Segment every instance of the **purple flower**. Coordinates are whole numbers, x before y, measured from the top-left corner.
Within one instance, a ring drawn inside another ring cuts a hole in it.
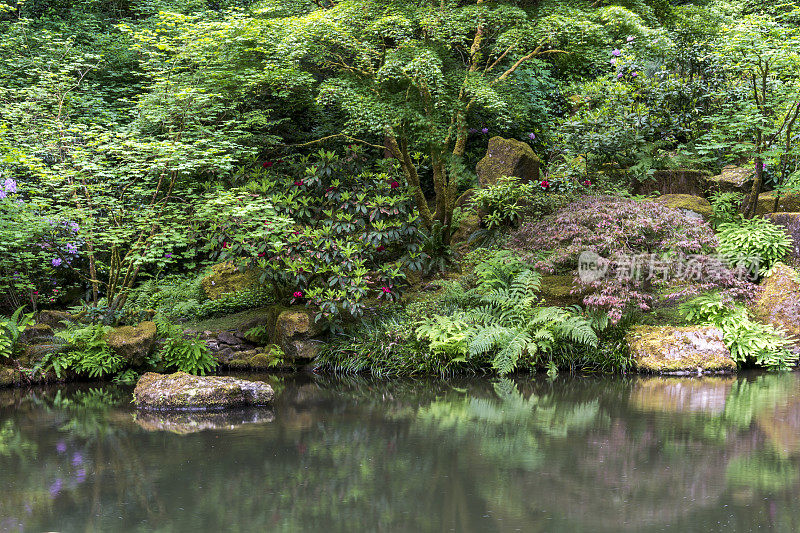
[[[485,127],[481,129],[481,133],[485,135],[486,134],[488,134],[489,130],[487,127]]]
[[[617,78],[621,78],[623,77],[623,73],[618,73],[617,76]]]
[[[63,481],[61,478],[57,478],[51,485],[49,488],[50,498],[54,498],[61,492],[63,485]]]
[[[632,71],[631,76],[634,77],[638,76],[638,72],[633,72]]]
[[[470,134],[474,134],[478,132],[479,131],[475,128],[471,128],[468,130]]]
[[[165,253],[164,256],[166,258],[171,258],[172,256],[172,254],[170,253]]]
[[[51,262],[53,267],[59,267],[62,263],[62,259],[57,257],[55,258],[53,258]]]
[[[6,191],[4,189],[0,189],[0,199],[3,199],[7,197]]]
[[[621,50],[617,49],[613,49],[611,53],[614,57],[619,57],[621,54]]]
[[[628,41],[626,42],[631,42],[636,38],[633,36],[628,36],[626,40]]]
[[[536,135],[534,133],[530,133],[529,135],[529,139],[533,141],[534,140],[536,139]]]
[[[765,162],[763,163],[762,164],[762,170],[765,171],[766,171],[767,167],[767,163]]]
[[[617,59],[616,58],[612,58],[610,61],[611,66],[612,65],[615,65],[617,63]]]
[[[71,229],[73,233],[77,233],[79,229],[79,225],[75,222],[71,222],[70,225],[70,229]]]
[[[75,479],[76,482],[81,483],[85,482],[86,478],[86,470],[85,468],[81,468],[76,472]]]
[[[78,452],[77,452],[73,454],[72,460],[71,462],[73,466],[77,466],[82,465],[84,460],[83,460],[82,454]]]
[[[75,255],[77,254],[77,246],[72,243],[68,243],[65,245],[65,249],[68,254]]]
[[[56,445],[56,449],[59,454],[64,454],[62,453],[66,452],[67,447],[65,443],[63,441],[59,441]]]
[[[17,191],[17,184],[13,179],[9,178],[7,178],[4,182],[3,187],[7,193],[16,193]]]

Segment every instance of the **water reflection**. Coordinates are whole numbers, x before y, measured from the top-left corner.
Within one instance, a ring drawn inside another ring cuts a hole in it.
[[[780,531],[796,531],[800,517],[793,500],[800,486],[800,374],[690,379],[544,379],[375,382],[361,379],[270,378],[278,393],[274,410],[200,414],[137,413],[130,405],[130,389],[115,387],[76,387],[69,390],[0,390],[0,525],[0,531],[59,530],[274,531],[637,531],[668,528],[687,532],[771,527]]]

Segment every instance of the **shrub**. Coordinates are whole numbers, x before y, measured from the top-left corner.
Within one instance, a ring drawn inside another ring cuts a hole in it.
[[[71,370],[80,375],[96,378],[114,374],[122,369],[124,364],[123,358],[112,351],[105,340],[107,333],[112,327],[98,324],[84,326],[76,325],[54,334],[67,343],[67,353],[53,353],[46,357],[34,370],[45,372],[51,368],[59,378],[65,370]]]
[[[722,224],[733,222],[738,218],[738,210],[744,197],[741,193],[735,192],[716,192],[711,195],[710,201],[712,208],[712,217],[711,219],[713,227],[717,227]]]
[[[791,241],[783,228],[761,218],[744,219],[734,222],[721,224],[718,229],[719,252],[733,266],[757,269],[761,273],[765,272],[776,262],[783,259],[792,247]]]
[[[682,265],[691,264],[693,276],[673,292],[664,294],[668,300],[684,299],[715,288],[727,289],[732,295],[743,298],[753,295],[754,287],[737,277],[737,273],[711,255],[719,244],[708,224],[686,218],[681,212],[654,202],[608,197],[587,197],[538,222],[526,223],[512,235],[508,246],[521,252],[534,263],[535,268],[545,272],[577,274],[579,257],[585,252],[595,253],[606,270],[602,277],[582,279],[576,276],[575,284],[587,292],[582,302],[591,309],[606,309],[613,321],[618,322],[625,312],[633,310],[649,311],[654,300],[654,293],[659,286],[688,273]],[[637,270],[633,258],[647,258],[645,268]]]
[[[520,183],[520,177],[501,177],[496,184],[479,189],[472,196],[471,203],[482,215],[482,222],[490,232],[505,227],[514,226],[519,222],[523,208],[522,200],[526,199],[534,193],[536,186],[532,183]]]
[[[163,321],[157,321],[158,335],[164,339],[164,343],[156,356],[156,360],[163,362],[166,368],[198,375],[204,375],[215,370],[219,364],[204,341],[200,339],[198,334],[187,338],[180,326],[173,325]]]
[[[724,341],[732,356],[739,366],[753,365],[773,370],[784,370],[797,363],[798,355],[790,352],[788,348],[792,343],[781,329],[752,320],[746,308],[731,301],[716,293],[712,293],[695,298],[681,305],[680,309],[687,321],[705,323],[719,327],[723,333]]]

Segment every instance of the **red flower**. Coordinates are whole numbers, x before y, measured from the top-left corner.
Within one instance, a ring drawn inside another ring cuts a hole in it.
[[[588,179],[587,179],[582,182],[585,187],[587,187],[591,186],[591,181]]]
[[[540,185],[542,188],[546,190],[547,189],[550,187],[550,184],[548,180],[543,180]]]
[[[272,167],[274,163],[270,161],[265,161],[262,165],[263,168],[268,168]]]
[[[328,187],[326,190],[326,192],[330,192],[335,190],[335,188],[333,187]]]
[[[260,252],[259,254],[258,252],[258,257],[265,257],[266,253],[264,252]]]
[[[392,292],[390,288],[385,286],[381,288],[382,292],[388,294]]]
[[[385,247],[382,245],[381,245],[376,248],[377,253],[378,252],[382,252],[385,251]]]
[[[293,297],[296,299],[304,297],[302,291],[297,291],[293,293]]]
[[[390,183],[390,187],[393,189],[397,188],[401,185],[396,181],[391,181]]]
[[[294,182],[294,185],[299,187],[300,186],[304,185],[304,184],[303,180],[299,180]]]
[[[230,243],[226,242],[224,242],[223,245],[223,249],[231,248],[230,247]]]

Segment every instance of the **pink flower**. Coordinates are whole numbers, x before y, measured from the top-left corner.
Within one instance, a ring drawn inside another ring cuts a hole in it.
[[[293,293],[293,297],[296,299],[302,298],[303,296],[303,295],[302,291],[296,291]]]
[[[385,247],[383,245],[379,245],[376,249],[377,252],[381,252],[385,251]]]
[[[631,42],[636,38],[633,36],[628,36],[626,40],[628,41],[626,42]]]
[[[621,51],[618,49],[613,49],[611,53],[614,57],[618,57],[621,55]]]
[[[632,72],[631,76],[634,77],[638,76],[638,72]]]
[[[388,294],[392,292],[390,288],[385,286],[381,288],[381,289],[383,293]]]
[[[304,185],[304,181],[303,180],[299,180],[294,182],[294,185],[299,187],[300,186]]]
[[[541,188],[546,190],[547,189],[550,187],[550,184],[548,180],[543,180],[540,184]]]
[[[588,179],[587,179],[582,182],[585,187],[587,187],[591,186],[591,181]]]
[[[616,58],[612,58],[610,61],[611,66],[612,65],[615,65],[617,63],[617,59]]]
[[[230,247],[230,243],[228,243],[227,241],[223,243],[223,249],[231,248]]]

